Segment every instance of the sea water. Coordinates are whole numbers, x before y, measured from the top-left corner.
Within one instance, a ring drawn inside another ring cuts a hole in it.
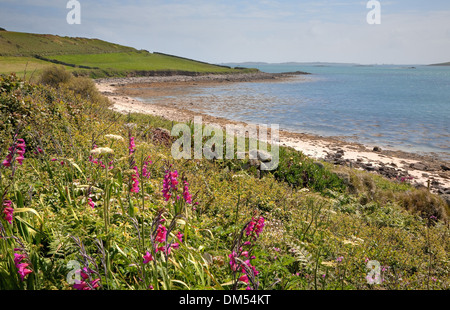
[[[252,64],[251,66],[269,73],[303,71],[311,73],[310,75],[300,75],[282,82],[227,83],[213,86],[195,86],[195,90],[185,95],[190,100],[202,99],[205,104],[192,107],[209,115],[258,124],[279,124],[280,128],[296,132],[338,137],[344,140],[379,146],[383,148],[422,153],[434,153],[446,160],[450,159],[450,67],[440,66],[423,66],[377,65],[372,66],[325,64],[273,64]]]

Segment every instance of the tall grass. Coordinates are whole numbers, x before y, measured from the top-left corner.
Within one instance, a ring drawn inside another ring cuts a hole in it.
[[[172,160],[169,147],[152,139],[152,127],[171,127],[171,122],[142,115],[121,116],[109,110],[107,101],[95,101],[66,82],[54,87],[28,84],[13,76],[2,76],[0,81],[1,135],[0,155],[2,160],[8,158],[11,165],[0,165],[0,289],[94,289],[98,290],[257,289],[269,290],[292,289],[449,289],[448,269],[449,229],[444,219],[408,211],[406,206],[417,206],[429,200],[421,198],[422,193],[387,181],[368,179],[354,192],[326,165],[319,172],[303,155],[284,150],[280,159],[282,171],[258,176],[236,161],[231,165],[210,160]],[[368,261],[380,262],[381,284],[368,284]],[[23,161],[15,148],[23,138],[26,149]],[[393,191],[396,200],[380,199],[385,190]],[[6,216],[9,200],[13,209],[11,224]],[[400,198],[410,191],[414,200]],[[304,171],[311,177],[304,180]],[[360,200],[364,193],[368,201]]]

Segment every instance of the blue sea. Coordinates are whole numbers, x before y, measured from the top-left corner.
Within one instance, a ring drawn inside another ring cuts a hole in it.
[[[211,115],[259,124],[279,124],[280,128],[292,131],[327,136],[339,137],[344,140],[356,142],[371,146],[376,145],[386,149],[400,150],[419,153],[434,153],[444,160],[450,160],[450,67],[440,66],[420,66],[384,65],[364,66],[349,64],[252,64],[251,66],[270,73],[283,72],[304,71],[312,74],[298,76],[283,82],[271,83],[236,83],[211,86],[197,86],[192,92],[182,95],[204,102],[198,110]]]

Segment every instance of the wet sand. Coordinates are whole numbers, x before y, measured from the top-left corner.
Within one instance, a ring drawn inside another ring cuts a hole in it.
[[[201,103],[191,98],[183,99],[183,95],[191,92],[194,86],[202,85],[207,86],[226,83],[266,82],[271,83],[283,82],[295,76],[299,78],[300,73],[278,74],[255,73],[257,74],[192,76],[141,77],[105,79],[97,80],[96,84],[99,90],[113,102],[113,110],[123,113],[134,112],[155,115],[171,120],[181,122],[193,121],[194,116],[201,116],[204,124],[216,124],[225,128],[226,124],[246,124],[224,118],[209,116],[204,113],[191,111],[195,108],[201,108]],[[389,178],[406,179],[416,186],[429,186],[436,193],[450,196],[450,163],[441,159],[435,154],[424,155],[392,150],[374,150],[375,147],[341,140],[337,137],[325,137],[280,130],[279,140],[281,145],[291,147],[302,152],[306,155],[319,160],[324,160],[339,165],[344,165],[381,174]],[[173,95],[176,100],[168,99],[149,104],[135,99],[137,97],[160,98]]]

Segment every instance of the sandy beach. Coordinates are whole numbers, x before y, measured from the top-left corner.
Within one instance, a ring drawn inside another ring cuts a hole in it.
[[[219,83],[244,83],[257,81],[261,82],[276,83],[303,74],[298,73],[278,74],[257,73],[234,75],[177,76],[140,77],[104,79],[96,80],[96,84],[99,90],[113,102],[113,110],[123,113],[134,112],[155,115],[171,120],[180,122],[193,121],[194,116],[201,116],[203,123],[217,124],[223,127],[227,124],[240,124],[237,122],[223,118],[213,117],[200,112],[189,110],[200,105],[191,99],[182,100],[183,96],[178,96],[190,91],[191,86],[202,85],[213,85]],[[344,141],[337,138],[324,137],[301,133],[290,132],[280,129],[280,145],[291,147],[314,159],[327,161],[337,165],[344,165],[359,169],[381,174],[389,178],[393,178],[407,180],[417,187],[429,185],[432,191],[442,195],[447,199],[450,197],[450,163],[442,160],[433,154],[427,155],[422,155],[400,151],[386,150],[377,147]],[[134,99],[138,97],[157,97],[176,96],[176,104],[168,100],[162,103],[150,104]]]

